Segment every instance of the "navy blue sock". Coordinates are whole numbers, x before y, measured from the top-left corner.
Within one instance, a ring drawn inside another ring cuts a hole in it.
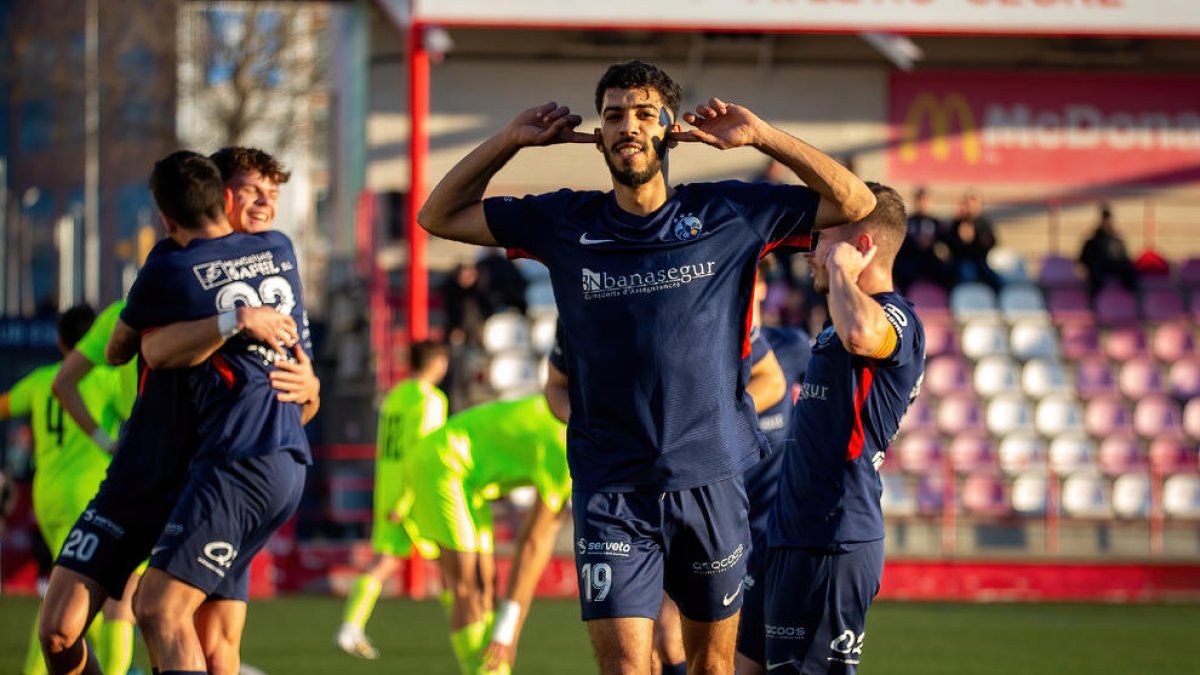
[[[686,661],[675,664],[668,664],[664,662],[662,665],[662,675],[687,675],[687,670]]]

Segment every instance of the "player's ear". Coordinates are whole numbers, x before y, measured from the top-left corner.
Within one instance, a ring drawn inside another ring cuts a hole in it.
[[[225,211],[227,215],[233,212],[233,191],[227,187],[224,189]]]
[[[873,236],[870,232],[863,232],[856,238],[856,247],[860,252],[865,254],[876,243]]]
[[[595,145],[597,150],[603,152],[603,140],[600,128],[594,128]]]

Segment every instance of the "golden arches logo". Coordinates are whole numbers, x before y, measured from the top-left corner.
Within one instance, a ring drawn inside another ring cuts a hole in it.
[[[981,157],[981,147],[973,113],[962,94],[948,94],[939,100],[935,94],[926,92],[918,95],[910,105],[902,131],[900,157],[906,163],[914,163],[917,158],[917,146],[923,120],[928,118],[930,122],[931,152],[934,159],[946,160],[950,155],[949,135],[952,118],[957,120],[962,138],[961,142],[963,157],[968,164],[978,164]]]

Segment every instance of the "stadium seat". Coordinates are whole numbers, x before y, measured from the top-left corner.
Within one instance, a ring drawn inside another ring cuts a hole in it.
[[[986,423],[988,431],[997,436],[1002,436],[1019,431],[1031,431],[1033,426],[1033,408],[1025,397],[1019,393],[1006,393],[995,396],[988,402],[986,410]]]
[[[1122,287],[1114,285],[1110,285],[1101,289],[1093,300],[1093,306],[1098,320],[1102,325],[1113,326],[1122,325],[1137,322],[1140,318],[1137,297],[1130,291]]]
[[[1052,318],[1056,322],[1084,320],[1094,321],[1095,317],[1090,299],[1086,291],[1081,288],[1052,288],[1047,291],[1047,309]]]
[[[994,247],[987,255],[988,266],[993,270],[1005,285],[1017,283],[1026,283],[1030,281],[1024,257],[1021,253],[1013,249],[1001,247]]]
[[[1121,364],[1118,379],[1118,387],[1121,393],[1130,400],[1135,400],[1153,394],[1161,394],[1166,390],[1165,379],[1161,368],[1156,360],[1151,357],[1135,357]]]
[[[1108,358],[1117,362],[1122,362],[1135,357],[1148,355],[1148,341],[1145,331],[1138,325],[1124,325],[1110,329],[1103,339],[1103,351]]]
[[[1038,432],[1046,436],[1051,437],[1064,433],[1079,431],[1084,428],[1084,414],[1078,401],[1072,395],[1050,395],[1042,399],[1038,404],[1035,411],[1035,426]]]
[[[926,366],[923,388],[927,390],[934,395],[940,397],[955,391],[969,390],[971,386],[971,373],[970,366],[962,357],[955,355],[946,355],[928,359]]]
[[[1028,432],[1016,432],[1002,438],[998,448],[999,465],[1004,472],[1013,475],[1033,469],[1044,469],[1045,465],[1046,449],[1043,440],[1036,434]]]
[[[1196,344],[1195,335],[1190,324],[1186,321],[1172,321],[1160,324],[1154,331],[1151,350],[1154,356],[1165,363],[1170,363],[1180,359],[1194,357],[1196,353]]]
[[[1179,437],[1162,436],[1151,441],[1148,454],[1150,466],[1154,472],[1163,475],[1169,475],[1194,472],[1199,468],[1196,445],[1185,441]]]
[[[1064,365],[1056,359],[1032,359],[1023,366],[1021,380],[1022,388],[1028,396],[1038,399],[1053,394],[1067,394],[1073,391],[1071,380]]]
[[[1109,395],[1102,395],[1091,399],[1087,404],[1084,417],[1084,425],[1088,433],[1097,438],[1102,438],[1117,433],[1127,433],[1133,431],[1133,414],[1129,407],[1119,396]]]
[[[955,324],[948,318],[934,319],[928,319],[922,316],[925,332],[925,344],[927,357],[931,357],[949,354],[960,354]]]
[[[906,434],[927,431],[932,431],[936,429],[935,418],[936,405],[931,396],[922,393],[911,403],[900,422],[899,428],[900,432]]]
[[[973,378],[975,390],[981,395],[988,398],[1007,392],[1017,392],[1020,387],[1020,370],[1018,364],[1012,359],[1005,355],[986,356],[979,360],[975,367]]]
[[[1168,516],[1174,518],[1200,518],[1200,476],[1193,474],[1169,476],[1164,482],[1162,497],[1164,513]]]
[[[993,319],[974,319],[964,324],[961,340],[962,352],[974,360],[978,360],[984,356],[1009,353],[1008,336],[1008,330],[1003,324]]]
[[[1109,483],[1099,472],[1085,471],[1067,477],[1062,483],[1062,506],[1065,513],[1073,517],[1092,518],[1101,518],[1110,516],[1112,512]]]
[[[1043,515],[1046,511],[1047,503],[1047,481],[1044,472],[1038,471],[1028,471],[1014,478],[1010,488],[1010,500],[1013,511],[1019,514],[1029,516]]]
[[[1181,265],[1179,271],[1179,283],[1184,289],[1193,290],[1200,289],[1200,258],[1193,257],[1185,260]]]
[[[1177,289],[1169,288],[1147,289],[1143,288],[1141,292],[1141,316],[1148,321],[1160,322],[1178,320],[1187,316],[1183,296]]]
[[[1093,320],[1062,322],[1055,318],[1055,323],[1059,326],[1061,348],[1065,359],[1073,361],[1100,353],[1101,340],[1099,331]]]
[[[902,474],[881,474],[882,487],[881,506],[885,516],[911,516],[917,514],[917,501],[914,495],[910,479]]]
[[[891,446],[887,454],[895,456],[885,459],[884,465],[893,463],[906,473],[923,474],[940,470],[943,459],[942,446],[939,438],[936,434],[926,433],[916,433],[903,435]]]
[[[488,368],[488,380],[491,387],[503,396],[531,393],[539,388],[538,377],[538,361],[527,353],[517,352],[510,352],[496,355],[492,359]]]
[[[1194,398],[1185,404],[1183,415],[1183,430],[1187,437],[1195,441],[1200,442],[1200,398]]]
[[[917,505],[917,512],[922,515],[933,515],[941,513],[945,502],[945,492],[944,481],[941,473],[937,472],[924,475],[916,479],[915,488],[915,494]]]
[[[1102,471],[1109,476],[1145,471],[1148,466],[1147,455],[1142,445],[1131,433],[1109,435],[1101,439],[1099,448],[1097,452],[1098,463]]]
[[[924,321],[940,319],[950,316],[950,308],[948,294],[944,288],[930,282],[916,281],[909,286],[905,296],[914,306],[920,318]]]
[[[552,286],[548,278],[544,278],[530,283],[526,289],[526,300],[529,312],[534,313],[541,311],[557,311],[557,307]]]
[[[1083,433],[1072,432],[1058,435],[1051,440],[1048,450],[1048,460],[1050,468],[1058,474],[1068,474],[1095,467],[1096,446],[1092,439]]]
[[[1112,505],[1116,516],[1124,518],[1145,518],[1150,514],[1151,500],[1151,485],[1149,475],[1144,472],[1123,474],[1115,478],[1112,488]]]
[[[531,347],[535,354],[544,355],[550,353],[555,342],[557,323],[557,312],[544,312],[534,316],[531,329]]]
[[[973,393],[958,393],[950,395],[942,399],[936,410],[936,420],[938,431],[949,436],[968,432],[985,430],[984,415],[983,408]]]
[[[1019,319],[1037,319],[1048,320],[1049,316],[1044,298],[1040,289],[1032,284],[1026,283],[1010,283],[1001,289],[999,297],[999,307],[1004,318],[1011,323]]]
[[[960,488],[959,495],[960,502],[965,511],[974,515],[1001,516],[1009,514],[1011,509],[1005,485],[996,475],[990,472],[977,472],[969,475],[965,478]]]
[[[1133,425],[1135,433],[1144,438],[1151,439],[1167,436],[1181,436],[1183,431],[1182,418],[1182,409],[1178,402],[1164,395],[1159,394],[1146,396],[1137,401],[1133,416]]]
[[[482,330],[482,341],[485,349],[489,354],[529,349],[531,345],[529,320],[523,315],[514,311],[506,311],[494,314],[485,321]]]
[[[1075,376],[1074,380],[1077,393],[1086,400],[1099,396],[1116,394],[1118,391],[1116,375],[1108,360],[1102,356],[1094,356],[1077,361],[1075,365]]]
[[[982,283],[969,282],[957,285],[951,291],[949,300],[951,312],[957,321],[964,322],[972,319],[991,318],[996,318],[998,314],[996,295],[992,288]]]
[[[1009,343],[1011,352],[1018,360],[1025,361],[1034,358],[1057,358],[1059,354],[1057,331],[1048,321],[1035,319],[1021,319],[1014,323],[1011,330]]]
[[[947,450],[947,454],[955,471],[959,473],[968,473],[984,470],[993,470],[999,467],[997,452],[993,438],[990,434],[982,433],[964,433],[956,436],[951,439]]]
[[[1049,255],[1043,258],[1038,275],[1038,285],[1044,288],[1055,288],[1070,287],[1082,289],[1084,285],[1084,281],[1077,268],[1075,260],[1057,255]]]

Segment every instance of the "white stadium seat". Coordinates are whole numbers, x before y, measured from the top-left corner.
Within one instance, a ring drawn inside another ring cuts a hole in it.
[[[1051,395],[1044,398],[1038,403],[1035,415],[1035,425],[1037,430],[1044,435],[1052,437],[1063,433],[1083,431],[1084,425],[1084,418],[1083,411],[1078,401],[1069,395]]]
[[[1031,471],[1020,474],[1013,480],[1010,490],[1010,500],[1013,511],[1022,515],[1040,515],[1045,513],[1047,504],[1047,482],[1045,474],[1039,471]]]
[[[530,325],[528,319],[523,315],[514,311],[507,311],[492,315],[486,320],[482,329],[482,340],[485,350],[492,355],[508,351],[529,349],[531,344],[530,337]]]
[[[1009,355],[1008,331],[1005,325],[993,319],[973,319],[964,325],[962,335],[962,352],[973,360],[977,360],[990,355]]]
[[[1037,434],[1029,432],[1017,432],[1005,436],[1001,441],[997,452],[1001,468],[1010,475],[1021,473],[1034,469],[1044,469],[1046,450],[1044,442]]]
[[[1091,438],[1085,434],[1076,432],[1067,432],[1054,437],[1051,441],[1048,450],[1048,458],[1049,464],[1053,471],[1060,474],[1069,474],[1095,467],[1096,447]]]
[[[1010,322],[1022,319],[1035,319],[1048,320],[1049,316],[1042,291],[1033,284],[1025,283],[1015,283],[1005,286],[1001,291],[999,297],[999,307],[1004,318]]]
[[[1058,334],[1053,325],[1046,321],[1035,319],[1021,319],[1014,323],[1011,332],[1009,341],[1010,349],[1014,357],[1022,361],[1027,361],[1035,358],[1044,359],[1057,358],[1060,353]]]
[[[1200,518],[1200,475],[1192,474],[1179,474],[1167,478],[1163,485],[1163,505],[1164,511],[1169,517],[1186,518]]]
[[[1018,364],[1012,359],[1005,355],[993,355],[983,357],[977,362],[974,372],[973,378],[976,391],[982,396],[989,398],[1004,393],[1017,391],[1020,386],[1020,370]]]
[[[1074,390],[1070,375],[1065,366],[1059,361],[1055,359],[1044,359],[1036,358],[1028,361],[1022,369],[1021,386],[1027,395],[1039,399],[1052,394],[1069,394]]]
[[[1117,516],[1127,518],[1144,518],[1149,515],[1151,503],[1151,487],[1149,475],[1143,472],[1120,475],[1114,481],[1112,491],[1112,507]]]
[[[1020,393],[1008,393],[995,396],[987,405],[986,414],[986,426],[993,435],[1002,436],[1019,431],[1030,431],[1033,427],[1033,408],[1028,401]]]
[[[1090,518],[1109,517],[1112,512],[1109,486],[1107,480],[1098,472],[1086,471],[1068,476],[1062,485],[1062,504],[1064,512],[1070,516]]]
[[[988,286],[981,283],[963,283],[954,287],[951,292],[949,301],[952,314],[959,322],[981,318],[996,318],[998,315],[995,292]]]

